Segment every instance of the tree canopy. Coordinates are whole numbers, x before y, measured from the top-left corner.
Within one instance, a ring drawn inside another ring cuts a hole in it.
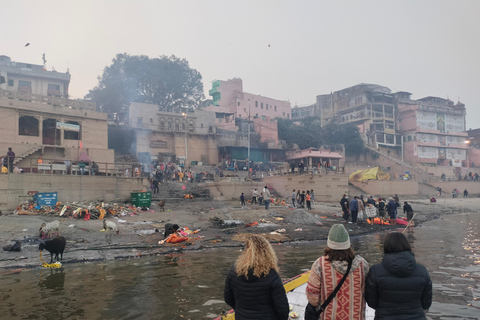
[[[190,68],[188,60],[178,58],[173,55],[169,57],[164,55],[157,58],[150,58],[144,55],[131,55],[125,53],[116,55],[110,66],[105,67],[102,75],[98,77],[98,84],[84,97],[96,102],[98,111],[110,114],[127,111],[129,106],[133,101],[158,105],[160,110],[175,111],[181,108],[193,108],[199,105],[203,96],[203,87],[201,74],[197,70]]]
[[[319,119],[315,117],[308,117],[300,120],[300,125],[295,125],[293,120],[287,119],[278,119],[278,127],[279,139],[286,141],[288,146],[291,147],[296,143],[300,149],[312,148],[319,148],[322,146],[344,145],[346,155],[358,155],[362,153],[364,149],[364,143],[359,133],[358,127],[350,123],[340,125],[334,122],[321,127]]]

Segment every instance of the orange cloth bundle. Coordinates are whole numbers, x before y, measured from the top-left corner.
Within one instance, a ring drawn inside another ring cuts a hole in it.
[[[188,237],[182,237],[176,234],[171,234],[166,240],[166,242],[173,243],[177,243],[182,242],[188,240]]]

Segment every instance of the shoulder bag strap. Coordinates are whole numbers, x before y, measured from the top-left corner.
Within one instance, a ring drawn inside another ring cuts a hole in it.
[[[317,310],[318,317],[321,314],[333,299],[336,295],[345,281],[347,276],[348,276],[351,269],[352,264],[352,260],[348,263],[348,267],[346,272],[340,282],[335,289],[330,295],[327,299],[321,306],[319,310]]]

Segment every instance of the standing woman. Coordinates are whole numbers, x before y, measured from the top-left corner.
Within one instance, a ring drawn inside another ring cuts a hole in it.
[[[397,232],[393,232],[387,235],[384,245],[384,251],[385,255],[381,263],[373,265],[370,270],[367,277],[366,292],[366,300],[369,306],[375,310],[375,319],[413,319],[417,320],[426,319],[425,312],[432,305],[432,283],[428,272],[424,266],[417,264],[409,243],[407,239],[402,233]]]
[[[365,319],[365,301],[364,297],[365,283],[366,276],[368,272],[368,264],[360,255],[355,255],[354,251],[350,248],[350,239],[347,231],[342,224],[335,224],[330,229],[327,242],[327,246],[322,257],[318,258],[313,264],[310,273],[306,290],[307,299],[312,306],[318,307],[324,303],[337,286],[347,272],[349,263],[351,263],[351,267],[345,281],[334,298],[330,302],[321,315],[319,319],[324,320],[361,320]]]
[[[258,235],[252,235],[247,239],[244,250],[228,274],[225,284],[224,296],[225,302],[235,310],[235,320],[252,320],[256,319],[287,320],[289,317],[289,306],[284,287],[278,273],[277,257],[271,245],[265,238]]]

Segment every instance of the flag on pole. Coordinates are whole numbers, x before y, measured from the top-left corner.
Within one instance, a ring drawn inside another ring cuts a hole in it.
[[[83,148],[83,145],[81,141],[79,142],[80,150]]]

